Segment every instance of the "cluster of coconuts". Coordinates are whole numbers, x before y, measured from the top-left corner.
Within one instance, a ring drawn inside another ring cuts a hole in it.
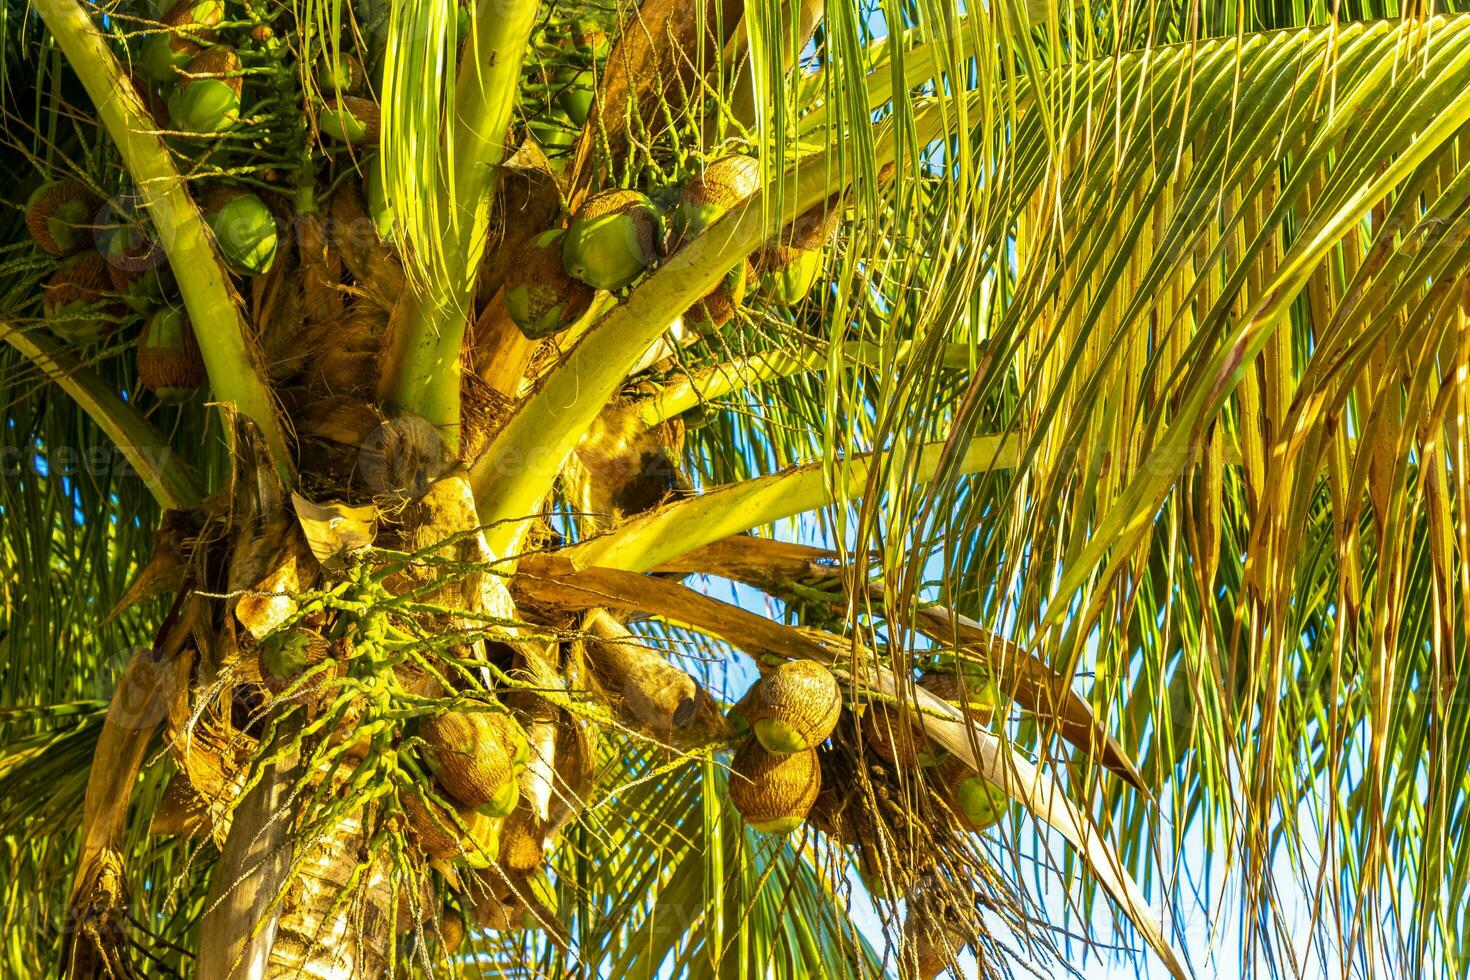
[[[42,298],[47,327],[70,347],[85,348],[115,333],[131,311],[144,319],[136,350],[139,382],[166,402],[185,400],[205,379],[204,364],[190,323],[172,289],[172,279],[159,247],[147,233],[141,221],[105,207],[100,197],[79,180],[68,179],[45,182],[28,197],[25,220],[33,241],[60,263],[43,286]],[[277,219],[260,197],[238,187],[216,187],[203,196],[203,218],[213,231],[221,256],[231,271],[242,276],[259,275],[269,270],[277,249]]]
[[[810,660],[785,661],[760,679],[729,712],[733,729],[746,735],[731,761],[730,799],[754,830],[783,834],[795,830],[806,820],[822,791],[821,767],[817,749],[835,731],[844,707],[838,682],[828,669]],[[980,831],[994,824],[1008,811],[1009,799],[1002,790],[927,739],[912,717],[904,717],[897,708],[880,702],[860,705],[862,742],[873,755],[898,769],[931,768],[931,783],[943,792],[952,810],[969,829]],[[987,724],[1002,698],[994,681],[976,672],[947,669],[926,672],[917,683],[934,696],[960,707],[977,723]]]
[[[568,43],[560,48],[546,52],[548,59],[541,73],[540,87],[544,96],[527,127],[531,135],[542,149],[554,171],[562,170],[591,111],[595,98],[596,65],[602,62],[610,49],[610,41],[605,31],[594,20],[582,19],[570,23],[565,36]]]
[[[553,228],[538,236],[505,283],[505,301],[510,316],[527,338],[540,339],[569,328],[586,314],[600,289],[613,293],[631,286],[662,258],[693,240],[760,187],[760,163],[751,156],[732,154],[716,158],[683,185],[667,212],[646,193],[631,189],[608,189],[589,197],[570,218],[565,228]],[[819,275],[823,260],[821,251],[835,220],[823,208],[819,214],[801,216],[778,240],[733,266],[718,284],[684,313],[685,326],[706,333],[728,324],[752,288],[766,301],[792,307],[802,302]]]
[[[226,14],[224,0],[178,0],[161,18],[162,29],[149,34],[143,42],[140,63],[142,74],[153,85],[144,95],[164,101],[171,129],[192,134],[211,135],[228,131],[238,124],[241,114],[243,76],[240,56],[231,45],[219,43],[218,30]]]
[[[420,755],[433,778],[435,791],[448,807],[427,797],[404,796],[403,804],[410,837],[428,859],[444,861],[462,858],[470,868],[484,869],[498,857],[501,822],[515,810],[519,797],[519,775],[530,760],[529,739],[517,720],[506,710],[478,711],[449,710],[421,721],[415,736],[420,744]]]

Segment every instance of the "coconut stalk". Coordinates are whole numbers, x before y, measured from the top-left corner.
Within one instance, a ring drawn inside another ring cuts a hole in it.
[[[251,420],[261,433],[277,473],[286,484],[293,483],[292,457],[254,349],[243,311],[209,233],[137,91],[83,5],[74,0],[39,0],[36,8],[92,100],[158,232],[192,322],[211,325],[198,338],[215,398],[226,412],[236,412]]]
[[[579,563],[644,572],[718,540],[837,501],[863,496],[879,457],[866,453],[844,462],[838,476],[844,482],[838,487],[829,486],[826,463],[813,463],[669,503],[600,537],[570,547],[561,553]],[[951,461],[959,473],[967,474],[1014,467],[1019,453],[1018,439],[1009,435],[989,435],[976,437]],[[933,442],[924,448],[909,476],[917,483],[934,480],[951,446]]]
[[[541,4],[535,0],[479,4],[459,68],[453,107],[451,179],[437,185],[440,212],[450,216],[443,237],[445,267],[451,275],[418,284],[404,297],[405,309],[385,343],[385,361],[380,372],[379,397],[390,409],[420,416],[439,428],[452,454],[459,448],[461,353],[466,329],[473,316],[471,303],[476,271],[486,243],[492,193],[505,152],[505,139],[518,91],[520,67]]]

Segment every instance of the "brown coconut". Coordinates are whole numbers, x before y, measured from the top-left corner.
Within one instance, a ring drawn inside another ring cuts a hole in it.
[[[188,320],[185,315],[182,335],[183,345],[162,347],[149,345],[149,331],[155,322],[152,316],[146,321],[136,349],[136,364],[140,383],[152,391],[196,388],[206,380],[206,368],[198,344]]]
[[[456,803],[472,809],[481,807],[502,797],[514,780],[512,757],[487,713],[448,711],[428,718],[420,725],[419,736],[426,744],[425,756],[437,782]]]
[[[732,802],[745,820],[755,829],[763,832],[786,833],[796,829],[809,813],[821,790],[820,764],[815,750],[778,755],[768,752],[752,737],[741,746],[731,763],[729,790]]]
[[[814,748],[828,738],[838,723],[842,706],[841,692],[837,680],[825,666],[810,660],[793,660],[782,664],[758,682],[753,700],[743,711],[762,746],[771,753],[789,753]]]

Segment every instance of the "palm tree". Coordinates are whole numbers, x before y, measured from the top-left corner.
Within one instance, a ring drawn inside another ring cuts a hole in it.
[[[1185,918],[1239,903],[1242,972],[1466,974],[1466,716],[1459,703],[1470,595],[1467,457],[1470,18],[1431,2],[824,3],[812,0],[687,3],[182,0],[174,5],[38,0],[2,8],[8,209],[0,223],[0,541],[4,594],[0,788],[9,973],[233,976],[484,975],[933,976],[962,960],[984,976],[1076,966],[1109,927],[1176,978],[1211,966]],[[872,896],[881,931],[853,924],[855,894]]]

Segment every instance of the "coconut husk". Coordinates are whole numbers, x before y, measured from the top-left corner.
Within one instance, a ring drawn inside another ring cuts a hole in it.
[[[643,427],[632,414],[614,407],[603,412],[580,442],[564,479],[571,498],[586,519],[595,524],[609,524],[651,510],[675,494],[687,492],[690,485],[679,469],[684,437],[683,425],[677,418],[650,429]]]
[[[511,755],[500,741],[495,727],[486,722],[487,714],[449,711],[425,719],[420,725],[419,736],[425,743],[424,754],[437,782],[447,795],[462,806],[476,809],[504,794],[506,786],[514,780]]]
[[[213,43],[217,37],[214,27],[222,22],[224,13],[223,3],[200,2],[200,0],[179,0],[163,14],[160,22],[177,31],[182,32],[204,43]]]
[[[588,199],[573,217],[569,233],[575,235],[578,222],[614,215],[627,217],[631,224],[630,241],[625,243],[645,269],[660,255],[661,237],[660,223],[648,198],[637,190],[615,189],[601,192]],[[568,241],[568,248],[574,243]]]
[[[233,48],[224,45],[205,49],[190,61],[189,65],[182,71],[178,86],[183,89],[194,83],[208,79],[225,83],[238,99],[243,89],[242,66],[238,55]]]
[[[169,389],[193,389],[206,381],[206,368],[195,337],[186,314],[182,316],[182,322],[177,344],[169,343],[160,344],[155,334],[163,327],[158,318],[167,312],[159,310],[146,321],[136,349],[136,363],[139,381],[152,391],[163,391]]]
[[[62,257],[73,254],[85,248],[91,241],[90,225],[75,226],[78,232],[74,241],[58,241],[50,224],[64,208],[68,211],[86,215],[89,220],[101,207],[101,201],[82,183],[72,180],[62,180],[44,185],[33,194],[26,208],[25,221],[31,237],[46,251],[55,256]],[[67,228],[75,227],[68,221]]]
[[[744,819],[757,829],[781,832],[790,830],[807,816],[821,791],[820,763],[814,749],[779,756],[768,752],[752,737],[742,745],[731,762],[729,790],[731,800]]]
[[[808,659],[784,662],[755,685],[754,697],[744,708],[745,717],[753,726],[757,737],[768,751],[780,753],[815,748],[831,735],[839,720],[842,708],[841,692],[836,679],[826,667]]]
[[[911,709],[903,709],[887,703],[874,702],[866,705],[862,718],[862,729],[867,746],[882,760],[901,769],[913,769],[929,761],[926,756],[935,750],[929,739],[923,735],[909,715]]]
[[[956,927],[916,909],[907,915],[904,923],[902,953],[905,964],[919,980],[933,980],[949,966],[956,963],[967,941],[963,932]]]
[[[495,835],[496,821],[483,816],[468,808],[462,808],[452,812],[434,803],[427,803],[416,795],[406,794],[401,798],[409,838],[429,859],[450,860],[462,856],[491,861],[496,858],[498,845]],[[456,815],[467,831],[461,831],[455,821]]]
[[[504,280],[508,308],[518,317],[517,292],[521,293],[526,312],[516,324],[529,339],[541,339],[568,327],[584,316],[595,300],[596,292],[591,286],[567,274],[563,261],[562,234],[550,232],[524,245],[520,253],[521,261],[509,269]]]
[[[686,184],[680,195],[680,206],[716,209],[715,214],[721,214],[761,189],[761,167],[758,159],[740,154],[731,154],[712,161]],[[699,229],[692,229],[696,234]]]
[[[375,143],[378,139],[381,129],[381,112],[377,103],[370,99],[349,95],[340,95],[327,100],[327,112],[346,112],[362,123],[364,130],[360,140],[365,143]]]
[[[458,953],[463,946],[466,935],[466,928],[464,918],[459,912],[451,910],[443,913],[438,925],[438,934],[444,956],[452,956]]]
[[[479,459],[494,436],[509,418],[515,407],[509,399],[472,372],[465,372],[462,378],[461,395],[460,459],[471,462]]]
[[[779,240],[780,244],[801,250],[809,250],[821,248],[830,243],[843,210],[840,196],[835,195],[800,214],[782,233]]]
[[[968,712],[967,716],[981,724],[989,724],[997,707],[996,697],[998,693],[993,686],[980,678],[953,671],[926,671],[916,684],[948,703],[961,706]]]

